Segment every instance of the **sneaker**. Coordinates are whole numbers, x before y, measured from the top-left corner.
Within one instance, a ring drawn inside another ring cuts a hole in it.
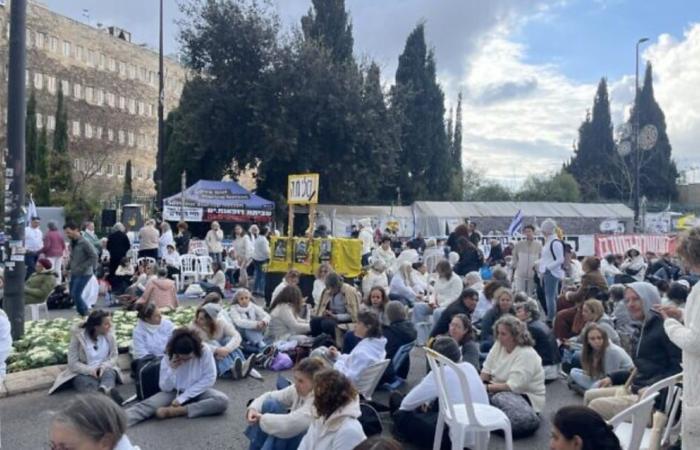
[[[260,373],[255,368],[251,368],[250,371],[250,377],[260,381],[264,381],[264,379]]]
[[[255,357],[255,355],[250,355],[242,364],[242,374],[241,378],[247,378],[253,368],[253,361]]]
[[[120,393],[115,388],[111,388],[113,389],[109,390],[109,395],[112,399],[117,405],[122,406],[124,402],[124,400]]]
[[[238,358],[234,361],[234,365],[231,371],[233,376],[234,381],[235,380],[243,378],[243,363],[240,358]]]

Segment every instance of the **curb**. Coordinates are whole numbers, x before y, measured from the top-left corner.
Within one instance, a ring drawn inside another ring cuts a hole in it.
[[[53,384],[57,376],[68,366],[64,364],[45,367],[7,374],[5,378],[0,384],[0,398],[4,398],[43,390],[47,391]],[[122,354],[118,356],[118,365],[121,370],[123,375],[127,375],[130,371],[131,356],[127,354]],[[126,376],[125,380],[130,380]]]

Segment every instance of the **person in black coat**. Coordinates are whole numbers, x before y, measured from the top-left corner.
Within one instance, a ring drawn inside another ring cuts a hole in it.
[[[481,320],[481,333],[480,337],[481,343],[481,351],[487,353],[494,343],[493,326],[499,318],[506,314],[516,315],[513,306],[513,295],[511,290],[500,286],[493,294],[493,307],[485,313]]]
[[[468,273],[474,271],[479,271],[483,263],[483,253],[467,239],[463,237],[457,238],[457,252],[459,255],[459,260],[452,270],[459,275],[464,276]]]
[[[523,302],[515,303],[516,317],[527,324],[528,330],[532,336],[535,342],[534,348],[542,360],[542,365],[546,368],[550,366],[556,366],[560,361],[560,355],[558,349],[556,338],[551,330],[545,323],[540,320],[540,312],[539,305],[535,299],[528,299]],[[554,376],[559,375],[555,367],[554,370]],[[547,376],[547,369],[545,373]]]
[[[117,268],[122,260],[127,254],[131,247],[131,244],[127,235],[125,232],[125,226],[121,223],[117,223],[112,227],[112,232],[108,235],[107,242],[107,249],[110,255],[108,280],[111,284],[115,281],[114,278]]]
[[[383,327],[383,334],[387,341],[385,349],[386,351],[386,358],[391,360],[402,346],[416,340],[417,334],[415,326],[411,321],[407,320],[406,307],[399,301],[391,301],[386,305],[385,313],[390,324]],[[386,382],[391,382],[395,375],[405,379],[408,374],[410,366],[410,358],[407,358],[405,362],[401,365],[395,374],[391,364],[388,366],[383,379]]]
[[[189,232],[187,222],[182,221],[177,224],[177,233],[174,239],[176,249],[179,255],[184,255],[189,253],[189,246],[191,238],[191,233]]]
[[[439,308],[434,311],[433,316],[434,325],[430,334],[430,338],[445,334],[449,331],[449,325],[453,317],[457,314],[464,314],[471,318],[471,315],[475,309],[478,302],[479,294],[475,289],[467,288],[462,291],[459,297],[445,308]]]

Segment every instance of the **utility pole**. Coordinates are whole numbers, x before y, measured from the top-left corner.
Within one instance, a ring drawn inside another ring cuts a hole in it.
[[[157,173],[157,206],[163,212],[163,184],[164,162],[164,98],[164,76],[163,53],[163,0],[160,0],[159,21],[159,87],[158,108],[157,112],[158,116],[157,162],[158,166]]]
[[[24,281],[26,270],[24,259],[24,233],[26,217],[23,211],[25,199],[25,145],[26,93],[25,80],[26,58],[26,18],[27,0],[13,0],[11,4],[8,79],[8,111],[7,132],[8,154],[5,178],[5,203],[6,213],[9,213],[9,261],[5,262],[4,279],[5,277],[4,308],[10,321],[13,340],[19,339],[24,334]]]

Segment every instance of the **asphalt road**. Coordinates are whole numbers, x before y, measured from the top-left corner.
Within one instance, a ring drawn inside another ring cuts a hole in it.
[[[244,409],[247,401],[269,389],[273,389],[277,373],[264,372],[264,382],[251,379],[237,381],[219,380],[216,387],[229,395],[231,401],[228,411],[223,416],[194,419],[175,418],[165,421],[151,420],[138,425],[128,431],[130,439],[143,450],[178,449],[212,449],[242,450],[248,448],[248,443],[242,432],[245,428]],[[36,450],[48,448],[48,432],[52,412],[60,408],[75,394],[68,389],[49,396],[44,391],[7,398],[0,400],[0,440],[2,449],[19,450]],[[547,385],[547,400],[542,426],[533,437],[515,441],[515,449],[548,449],[549,420],[554,412],[561,406],[580,403],[580,398],[572,394],[563,382],[559,381]],[[425,364],[420,348],[412,351],[412,365],[409,383],[413,383],[425,374]],[[489,449],[504,449],[504,439],[493,435]],[[133,393],[133,385],[128,384],[119,388],[125,396]],[[373,399],[381,402],[386,402],[386,393],[378,392]],[[387,418],[385,429],[388,434],[391,424]],[[404,448],[411,449],[417,448],[404,443]]]

